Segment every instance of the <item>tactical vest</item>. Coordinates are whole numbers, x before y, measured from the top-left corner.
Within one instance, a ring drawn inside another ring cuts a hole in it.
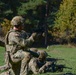
[[[11,30],[6,34],[5,39],[5,45],[8,45],[9,44],[8,37],[11,32],[16,32],[13,30]]]
[[[8,37],[11,32],[16,32],[14,30],[10,30],[10,32],[9,30],[5,37],[5,47],[6,49],[9,44]],[[4,50],[9,51],[7,49]]]
[[[8,37],[11,32],[17,32],[15,30],[11,30],[6,34],[5,39],[5,45],[6,51],[8,51],[13,53],[15,50],[16,47],[17,49],[17,44],[13,46],[15,47],[13,49],[11,52],[10,50],[9,40]],[[29,37],[28,35],[29,34],[25,32],[25,39]],[[23,29],[22,32],[23,33],[24,33]],[[19,45],[18,46],[19,48]]]
[[[8,36],[9,38],[9,34],[12,32],[17,32],[15,30],[11,30],[6,34],[5,39],[5,46],[6,50],[5,48],[6,51],[11,53],[15,53],[15,48],[16,50],[17,46],[16,44],[13,48],[12,46],[12,49],[10,49],[11,45],[10,47]]]

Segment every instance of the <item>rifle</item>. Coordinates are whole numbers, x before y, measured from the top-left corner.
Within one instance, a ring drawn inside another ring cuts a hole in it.
[[[57,72],[55,71],[62,72],[64,68],[71,69],[73,69],[64,65],[59,65],[53,64],[53,65],[48,66],[50,67],[51,66],[52,68],[52,72]]]
[[[43,33],[44,33],[44,28],[33,28],[32,31],[32,33],[37,33],[39,35]]]
[[[73,69],[64,65],[56,65],[57,69],[64,69],[62,68]]]
[[[28,52],[35,57],[39,57],[38,53],[37,53],[33,51],[29,50],[26,52]]]
[[[49,71],[53,72],[57,72],[55,71],[62,72],[64,68],[71,69],[73,69],[64,65],[58,65],[53,62],[49,61],[44,65],[43,66],[42,68],[46,69],[46,71],[51,72]]]

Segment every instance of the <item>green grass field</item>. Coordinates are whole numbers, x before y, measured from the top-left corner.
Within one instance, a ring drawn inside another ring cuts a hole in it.
[[[52,72],[48,72],[48,73],[40,74],[40,75],[64,75],[65,73],[73,73],[68,75],[72,75],[73,74],[73,75],[76,75],[76,48],[74,47],[73,48],[67,47],[67,46],[62,46],[62,45],[53,45],[53,46],[48,46],[47,49],[44,48],[39,48],[43,50],[46,50],[48,52],[48,55],[52,56],[50,58],[59,59],[59,60],[57,60],[57,64],[62,64],[62,65],[65,65],[66,67],[69,67],[69,68],[65,68],[63,69],[63,72],[54,72],[53,74]],[[3,65],[4,64],[4,53],[5,52],[3,47],[0,47],[0,65]],[[70,69],[69,69],[70,68]]]
[[[0,47],[0,66],[4,64],[4,59],[5,55],[4,57],[5,53],[5,49],[2,47]]]

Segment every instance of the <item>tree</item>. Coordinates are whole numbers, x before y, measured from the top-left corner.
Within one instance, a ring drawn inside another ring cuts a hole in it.
[[[8,0],[7,2],[4,0],[0,0],[0,15],[1,13],[0,17],[2,18],[7,17],[7,19],[9,15],[10,17],[13,13],[13,11],[12,11]]]
[[[53,31],[53,36],[57,37],[63,40],[66,40],[69,44],[71,41],[71,39],[75,38],[76,34],[75,31],[76,33],[76,22],[75,24],[76,20],[76,8],[75,4],[76,6],[76,1],[74,0],[63,0],[63,2],[61,3],[59,11],[57,12],[57,16],[55,22],[55,26],[52,28],[54,28]]]
[[[16,14],[21,15],[26,19],[25,24],[26,22],[25,26],[25,29],[29,31],[33,30],[32,29],[32,28],[36,28],[40,26],[41,23],[41,27],[43,25],[42,21],[43,22],[45,15],[44,17],[45,13],[45,7],[46,1],[44,0],[30,0],[23,2],[24,1],[20,1],[21,5],[22,6],[18,7],[17,11],[19,12]],[[26,27],[26,25],[27,25],[27,26]]]

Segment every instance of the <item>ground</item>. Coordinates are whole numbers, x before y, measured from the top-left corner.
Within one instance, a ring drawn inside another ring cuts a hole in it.
[[[56,63],[57,65],[64,65],[65,66],[65,68],[64,67],[62,72],[58,72],[58,71],[57,72],[48,72],[48,73],[40,74],[40,75],[76,75],[76,47],[68,47],[67,45],[52,45],[47,47],[47,49],[46,48],[38,48],[47,51],[50,58],[54,60],[56,60]],[[0,47],[0,65],[3,65],[4,64],[4,52],[5,52],[3,47]],[[2,74],[1,74],[2,75]],[[39,75],[39,74],[38,75]]]

